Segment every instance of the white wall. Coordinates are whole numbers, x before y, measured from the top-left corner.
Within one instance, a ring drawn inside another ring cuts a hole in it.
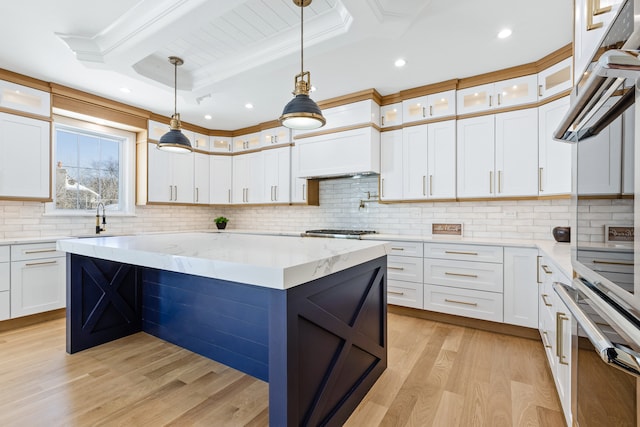
[[[383,204],[369,201],[364,209],[359,209],[359,201],[367,198],[367,191],[377,195],[378,187],[377,176],[358,179],[344,178],[320,181],[320,206],[277,206],[220,208],[216,207],[195,207],[136,206],[136,217],[108,217],[108,233],[125,233],[214,229],[213,218],[222,215],[230,218],[229,229],[240,229],[302,231],[314,228],[335,228],[372,229],[379,232],[407,235],[430,235],[432,222],[464,223],[464,237],[515,238],[553,240],[551,229],[556,226],[570,225],[570,200],[499,201],[434,203],[405,203]],[[95,230],[95,217],[72,217],[44,216],[44,204],[36,202],[13,202],[1,201],[0,206],[0,239],[52,236],[93,234]],[[581,220],[588,224],[592,241],[602,241],[604,223],[625,225],[633,222],[632,200],[594,200],[581,207]]]

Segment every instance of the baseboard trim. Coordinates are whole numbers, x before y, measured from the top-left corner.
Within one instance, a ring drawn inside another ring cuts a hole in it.
[[[66,317],[66,308],[61,309],[59,309],[13,319],[9,319],[4,321],[0,321],[0,332],[12,330],[48,321],[55,320]]]

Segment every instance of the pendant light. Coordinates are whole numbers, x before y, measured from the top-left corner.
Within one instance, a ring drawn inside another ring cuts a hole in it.
[[[184,62],[181,58],[173,56],[169,57],[169,62],[174,65],[174,113],[172,116],[170,123],[170,130],[160,138],[157,148],[166,151],[183,153],[192,152],[193,149],[189,140],[181,131],[180,115],[177,111],[177,67],[183,64]]]
[[[293,0],[293,4],[300,7],[301,25],[301,73],[294,77],[295,88],[293,93],[295,96],[284,108],[283,112],[279,120],[283,126],[293,129],[304,130],[316,129],[325,125],[326,121],[319,107],[309,96],[311,86],[310,77],[310,73],[304,71],[303,58],[303,11],[305,7],[311,4],[312,0]]]

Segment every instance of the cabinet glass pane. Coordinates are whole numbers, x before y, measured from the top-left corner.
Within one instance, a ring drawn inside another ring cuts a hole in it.
[[[212,137],[213,138],[211,142],[212,146],[212,150],[217,151],[229,151],[230,144],[228,139],[223,139]]]
[[[398,110],[397,108],[393,108],[393,109],[385,111],[383,115],[383,122],[384,124],[389,123],[393,123],[398,122],[399,117]]]
[[[488,91],[480,91],[478,92],[474,92],[464,96],[463,101],[464,108],[470,108],[477,107],[485,105],[488,105],[488,99],[489,95]]]
[[[530,90],[529,84],[525,83],[520,83],[501,87],[499,94],[499,104],[509,103],[510,105],[514,101],[522,98],[526,98],[529,94]]]
[[[448,99],[444,97],[440,97],[435,100],[432,106],[433,110],[431,115],[436,115],[439,113],[443,113],[449,110],[450,108],[449,103],[449,99]]]
[[[203,150],[207,150],[209,149],[208,145],[209,145],[208,137],[203,135],[195,135],[195,148],[201,149]]]
[[[418,103],[413,103],[407,106],[407,111],[410,119],[411,118],[422,118],[426,116],[425,111],[426,106],[422,104],[424,103],[416,102]]]
[[[43,107],[43,101],[41,97],[36,96],[32,94],[25,93],[19,90],[14,90],[7,88],[3,88],[0,96],[3,104],[26,107],[30,110],[33,109],[39,109]]]
[[[563,68],[556,72],[546,76],[544,82],[545,90],[549,90],[570,80],[571,78],[571,66],[566,66],[568,67]]]

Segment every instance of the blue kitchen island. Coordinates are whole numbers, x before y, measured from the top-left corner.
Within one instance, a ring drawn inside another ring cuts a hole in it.
[[[67,252],[67,353],[73,353],[142,331],[232,367],[269,383],[269,420],[271,426],[342,425],[387,366],[386,308],[386,244],[379,242],[354,240],[215,233],[177,233],[134,236],[60,240],[57,248]]]

